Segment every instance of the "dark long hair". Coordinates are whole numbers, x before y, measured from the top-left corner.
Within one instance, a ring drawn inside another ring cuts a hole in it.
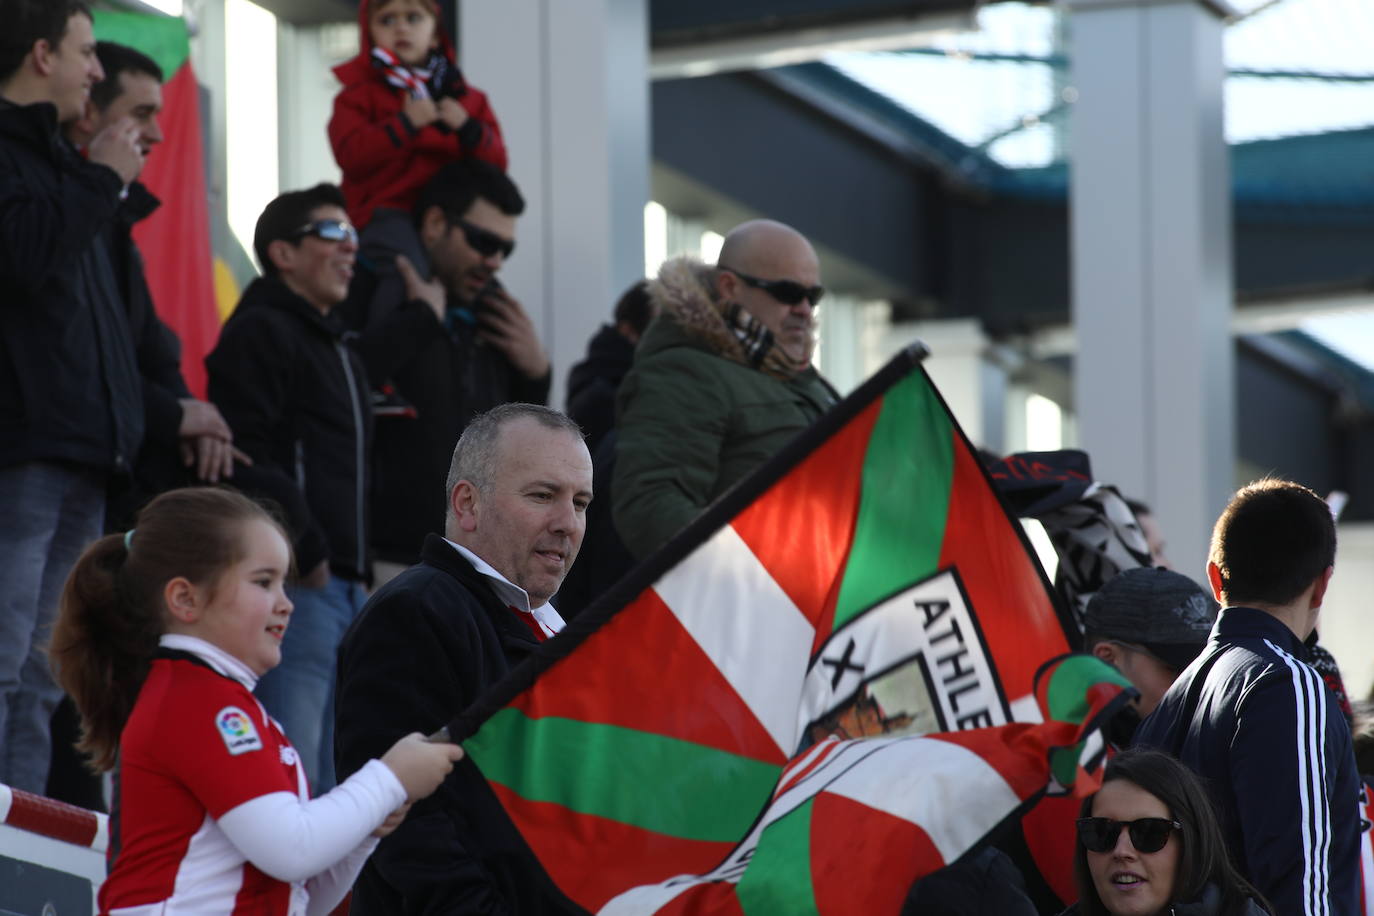
[[[1273,912],[1263,898],[1236,870],[1229,859],[1216,813],[1199,780],[1187,767],[1169,755],[1155,750],[1131,749],[1122,752],[1107,762],[1103,782],[1124,781],[1135,785],[1159,799],[1182,826],[1176,837],[1180,849],[1171,902],[1188,902],[1200,897],[1208,884],[1216,885],[1222,896],[1220,915],[1239,916],[1244,913],[1248,899],[1254,899],[1268,914]],[[1079,910],[1082,916],[1109,916],[1109,912],[1100,899],[1088,868],[1086,851],[1081,842],[1076,842],[1074,857],[1074,874],[1079,896]],[[1093,795],[1083,801],[1080,817],[1092,816]]]
[[[82,719],[82,736],[76,747],[91,757],[90,766],[100,773],[114,767],[120,735],[145,679],[166,619],[163,588],[177,576],[213,590],[222,574],[247,555],[242,532],[244,523],[258,518],[282,528],[263,506],[232,490],[205,487],[176,490],[158,496],[141,511],[131,535],[111,534],[90,545],[77,562],[65,583],[49,650],[50,662],[58,682],[73,699]]]

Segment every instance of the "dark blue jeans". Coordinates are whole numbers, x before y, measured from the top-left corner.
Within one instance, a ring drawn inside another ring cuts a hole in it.
[[[61,696],[49,669],[46,650],[62,589],[68,573],[85,547],[101,535],[106,493],[104,473],[95,470],[48,462],[32,462],[0,469],[0,507],[4,507],[5,520],[0,526],[0,783],[41,795],[45,790],[50,758],[50,718]]]
[[[269,713],[279,722],[303,762],[313,795],[321,795],[334,786],[333,747],[333,705],[337,650],[343,636],[368,597],[361,584],[333,577],[323,589],[297,588],[287,590],[294,607],[283,642],[281,664],[260,679],[255,692]]]

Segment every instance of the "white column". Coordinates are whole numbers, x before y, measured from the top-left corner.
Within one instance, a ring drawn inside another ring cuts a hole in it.
[[[341,87],[331,68],[341,62],[328,56],[324,43],[324,26],[296,26],[278,23],[278,118],[280,187],[285,191],[305,189],[322,182],[339,183],[341,172],[333,156],[326,130],[322,129],[332,115],[333,99]]]
[[[649,89],[647,0],[528,0],[520,3],[460,0],[460,65],[471,82],[489,94],[510,152],[510,172],[528,204],[518,225],[518,251],[501,273],[505,283],[528,310],[554,363],[553,405],[562,407],[567,369],[584,355],[587,342],[599,324],[608,320],[618,294],[644,274],[643,211],[649,197]]]
[[[1096,476],[1153,505],[1170,545],[1169,553],[1182,571],[1202,581],[1210,527],[1232,488],[1234,469],[1233,353],[1229,327],[1232,304],[1230,184],[1223,120],[1223,16],[1231,11],[1218,0],[1069,0],[1073,81],[1078,93],[1071,128],[1072,290],[1078,348],[1075,366],[1075,399],[1082,446],[1089,452]]]

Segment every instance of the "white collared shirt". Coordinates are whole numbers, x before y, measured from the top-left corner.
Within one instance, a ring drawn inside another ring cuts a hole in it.
[[[557,611],[550,603],[546,602],[537,607],[531,607],[529,595],[524,589],[511,582],[492,566],[470,550],[446,538],[445,541],[470,562],[476,571],[490,579],[492,587],[500,600],[519,611],[530,613],[548,637],[562,631],[566,624]]]
[[[257,675],[243,662],[216,646],[202,639],[188,635],[167,633],[160,636],[159,645],[166,648],[188,652],[196,656],[205,662],[218,673],[241,683],[250,691],[254,689],[258,680]]]

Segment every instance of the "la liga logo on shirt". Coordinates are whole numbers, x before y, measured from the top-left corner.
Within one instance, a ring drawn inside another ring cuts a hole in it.
[[[216,727],[230,755],[236,755],[263,748],[263,744],[252,720],[240,707],[230,706],[222,709],[215,716]]]

